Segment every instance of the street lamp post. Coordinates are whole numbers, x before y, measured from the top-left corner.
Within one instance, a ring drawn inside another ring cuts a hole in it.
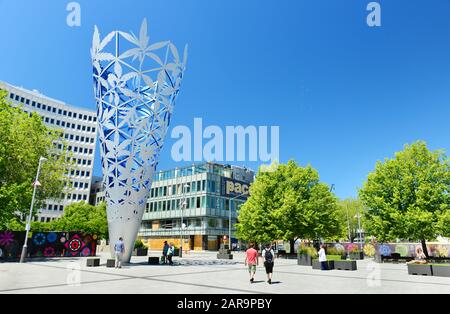
[[[360,230],[358,230],[360,246],[360,250],[362,251],[362,239],[361,224],[360,217],[359,208],[358,210],[358,215],[357,213],[358,223],[358,229]]]
[[[33,184],[33,191],[31,204],[29,213],[26,226],[26,233],[22,250],[20,261],[20,263],[23,263],[25,259],[27,252],[27,242],[30,229],[31,221],[36,192],[37,187],[39,184],[38,180],[39,178],[42,163],[48,160],[44,157],[40,157],[37,171],[36,178]]]
[[[190,186],[189,184],[185,184],[184,186],[183,184],[183,197],[184,199],[182,204],[181,205],[181,215],[180,234],[180,244],[179,257],[182,258],[182,254],[183,238],[183,209],[186,207],[187,203],[185,188],[189,188]]]
[[[229,247],[230,251],[232,249],[232,245],[231,241],[232,231],[231,232],[232,226],[232,214],[231,201],[232,201],[242,196],[243,195],[237,195],[229,200],[230,203],[229,208],[230,208],[229,211]]]
[[[346,208],[347,220],[348,234],[349,242],[353,242],[351,240],[351,233],[350,228],[349,217],[348,208],[348,204],[346,204]]]

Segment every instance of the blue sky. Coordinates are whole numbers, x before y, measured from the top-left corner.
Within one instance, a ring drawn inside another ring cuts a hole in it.
[[[172,125],[192,125],[195,117],[202,117],[204,125],[280,125],[280,155],[282,163],[292,158],[304,165],[309,163],[319,170],[322,180],[335,186],[338,197],[356,196],[357,191],[376,162],[402,149],[403,145],[421,139],[426,141],[432,149],[450,149],[450,0],[379,1],[382,8],[382,27],[369,29],[366,22],[368,0],[313,1],[223,0],[81,1],[82,25],[77,28],[68,27],[66,21],[68,0],[46,1],[0,0],[0,37],[1,41],[0,80],[30,89],[37,89],[49,96],[80,107],[95,109],[89,53],[94,25],[98,25],[102,34],[117,29],[138,32],[143,17],[148,18],[150,41],[171,40],[180,47],[188,43],[190,52],[187,70]],[[171,160],[170,151],[173,141],[168,140],[158,169],[165,169],[180,165]],[[258,163],[246,163],[248,167],[257,168]],[[97,158],[96,173],[101,172]]]

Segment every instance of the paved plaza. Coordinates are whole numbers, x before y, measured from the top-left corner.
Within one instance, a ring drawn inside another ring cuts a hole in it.
[[[121,269],[106,268],[105,264],[108,257],[107,253],[100,253],[101,267],[86,267],[86,258],[76,258],[32,261],[25,264],[0,263],[0,293],[117,293],[136,294],[140,293],[161,294],[267,294],[278,293],[282,294],[305,293],[450,293],[450,279],[442,277],[409,276],[405,264],[377,264],[370,260],[358,261],[358,271],[343,271],[335,270],[322,272],[305,266],[297,266],[296,260],[276,259],[275,272],[272,285],[267,284],[264,269],[260,266],[257,271],[256,282],[251,284],[248,279],[248,273],[244,265],[244,253],[235,253],[232,261],[216,259],[215,252],[200,252],[187,255],[181,259],[175,258],[176,266],[152,266],[146,264],[147,257],[133,257],[132,263]],[[157,256],[157,252],[151,252],[150,255]]]

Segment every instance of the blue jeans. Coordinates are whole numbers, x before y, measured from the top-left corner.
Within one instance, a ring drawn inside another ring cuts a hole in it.
[[[321,270],[328,270],[328,266],[327,261],[320,262],[321,264]]]

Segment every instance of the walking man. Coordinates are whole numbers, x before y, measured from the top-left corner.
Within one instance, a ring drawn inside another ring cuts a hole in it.
[[[115,251],[115,268],[122,268],[122,259],[125,249],[123,239],[121,236],[117,242],[116,242],[114,247]]]
[[[272,284],[272,279],[274,263],[275,255],[273,249],[272,249],[270,244],[267,244],[262,254],[265,268],[268,279],[267,283]]]
[[[164,241],[163,252],[162,251],[163,255],[163,264],[167,264],[167,258],[169,247],[168,242],[166,241]]]
[[[256,272],[256,268],[258,265],[258,253],[254,248],[254,244],[252,243],[251,242],[250,247],[246,252],[245,265],[249,267],[248,268],[250,276],[250,283],[254,283],[254,277]]]

